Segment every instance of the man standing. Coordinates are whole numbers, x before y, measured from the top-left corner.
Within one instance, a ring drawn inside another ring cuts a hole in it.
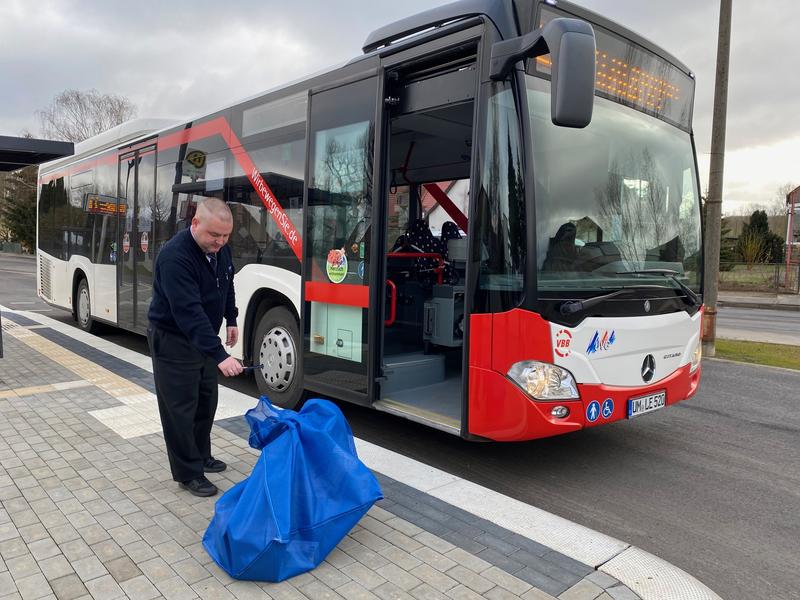
[[[218,490],[203,474],[225,471],[227,465],[211,455],[210,435],[218,400],[217,369],[225,376],[235,376],[243,371],[241,364],[224,350],[218,335],[224,315],[227,327],[226,345],[231,348],[238,340],[231,251],[225,245],[232,231],[233,221],[229,207],[219,199],[209,197],[198,206],[190,228],[179,233],[166,243],[156,258],[152,301],[150,306],[148,336],[161,421],[173,479],[195,496],[213,496]]]

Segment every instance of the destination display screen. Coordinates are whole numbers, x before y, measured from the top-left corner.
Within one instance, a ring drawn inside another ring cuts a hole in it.
[[[116,197],[94,194],[86,194],[84,204],[84,211],[89,213],[98,214],[125,214],[127,210],[126,204],[120,201],[118,204]]]
[[[688,132],[691,124],[691,110],[694,91],[694,80],[686,73],[652,52],[592,22],[596,40],[596,94],[631,107],[680,127]],[[551,55],[545,55],[529,61],[528,71],[535,75],[544,76],[549,79],[551,72]],[[572,16],[549,7],[542,7],[538,27],[543,26],[554,18]]]

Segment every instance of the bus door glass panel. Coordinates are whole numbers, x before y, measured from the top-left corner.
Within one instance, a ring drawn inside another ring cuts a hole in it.
[[[371,393],[368,379],[370,354],[369,343],[368,310],[370,298],[370,244],[373,190],[373,157],[376,105],[377,79],[372,78],[312,95],[310,112],[308,183],[305,227],[304,288],[304,313],[303,318],[306,385],[314,390],[314,381],[342,389],[365,399]]]
[[[492,83],[489,90],[482,163],[479,172],[479,181],[475,189],[476,204],[474,208],[475,225],[472,229],[474,236],[472,261],[479,264],[478,281],[473,308],[476,313],[503,312],[518,307],[523,297],[526,252],[526,206],[524,180],[524,166],[518,112],[511,85],[507,82]]]
[[[118,322],[121,327],[134,327],[134,293],[135,271],[135,253],[133,249],[135,242],[135,188],[136,166],[136,152],[122,155],[119,160],[118,185],[118,229],[119,241],[118,246],[120,250],[118,254]]]
[[[155,146],[138,151],[136,186],[136,239],[131,241],[131,252],[136,258],[136,314],[135,327],[140,328],[146,327],[148,310],[152,298],[153,268],[155,252],[154,233],[154,222],[160,220],[159,212],[160,208],[156,201],[155,186]]]
[[[142,330],[146,327],[147,317],[152,291],[154,249],[151,240],[153,236],[153,212],[158,209],[155,205],[155,147],[151,146],[121,156],[119,162],[119,246],[122,252],[118,262],[119,284],[118,309],[118,321],[120,325]]]

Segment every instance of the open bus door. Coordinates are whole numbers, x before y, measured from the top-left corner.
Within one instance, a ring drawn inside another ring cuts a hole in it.
[[[418,47],[399,55],[377,75],[311,92],[304,220],[303,305],[301,320],[304,342],[304,385],[309,390],[366,405],[459,435],[463,432],[464,368],[468,306],[466,296],[469,199],[477,80],[476,53],[480,29],[460,32],[452,53],[438,54],[439,48]]]
[[[470,306],[467,291],[470,200],[475,138],[475,98],[478,86],[477,51],[483,29],[479,26],[460,31],[448,38],[424,44],[382,59],[387,73],[387,115],[385,121],[386,173],[382,204],[385,208],[382,249],[385,253],[382,321],[380,387],[373,407],[457,435],[464,434],[466,389],[464,364],[467,345],[467,325]]]
[[[377,339],[382,297],[380,291],[381,253],[375,252],[379,217],[383,209],[376,200],[377,183],[381,178],[381,137],[383,77],[373,70],[360,78],[310,91],[309,134],[304,214],[303,287],[301,325],[304,348],[304,386],[309,390],[366,405],[374,400],[379,356]]]

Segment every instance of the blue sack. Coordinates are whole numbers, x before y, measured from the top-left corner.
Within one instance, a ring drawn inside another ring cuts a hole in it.
[[[249,477],[225,492],[215,505],[215,514],[203,537],[204,547],[217,564],[232,577],[238,579],[277,582],[312,569],[318,565],[383,494],[373,474],[357,457],[351,430],[339,408],[331,402],[318,399],[308,400],[299,412],[276,409],[263,395],[257,406],[246,413],[245,417],[251,427],[250,446],[262,451]]]

